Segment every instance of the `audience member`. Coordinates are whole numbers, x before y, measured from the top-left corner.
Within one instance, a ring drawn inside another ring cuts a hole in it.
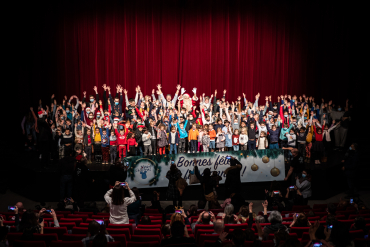
[[[171,237],[166,239],[163,239],[160,246],[164,246],[180,244],[183,246],[187,244],[186,246],[196,246],[195,243],[195,239],[189,236],[186,225],[184,225],[184,223],[180,221],[175,221],[171,226]]]
[[[129,218],[130,219],[134,219],[136,224],[138,224],[140,216],[141,198],[140,199],[139,189],[136,187],[134,187],[130,190],[134,193],[136,200],[136,201],[127,206],[127,211]]]
[[[144,225],[150,225],[152,224],[151,220],[149,216],[145,215],[146,216],[142,216],[140,220],[139,224]]]
[[[129,220],[127,212],[127,206],[136,201],[136,199],[135,195],[129,187],[128,183],[126,181],[125,184],[121,185],[121,182],[117,181],[116,182],[114,188],[109,190],[105,195],[104,198],[106,202],[110,205],[110,217],[109,219],[111,224],[128,224]],[[129,191],[130,197],[125,197],[125,193],[124,190],[126,189]]]
[[[199,224],[206,225],[211,225],[213,224],[211,220],[212,218],[215,221],[216,218],[212,212],[203,211],[199,216],[196,222],[193,223],[192,222],[191,227],[194,233],[195,225]]]
[[[82,240],[84,247],[88,247],[90,242],[93,241],[93,246],[95,246],[99,247],[103,245],[104,247],[104,243],[109,242],[114,242],[114,240],[112,236],[110,236],[106,229],[104,224],[102,225],[101,225],[96,221],[94,220],[89,223],[87,237],[83,239]],[[98,238],[94,244],[94,241],[96,237]],[[105,238],[105,240],[101,239],[104,238]]]

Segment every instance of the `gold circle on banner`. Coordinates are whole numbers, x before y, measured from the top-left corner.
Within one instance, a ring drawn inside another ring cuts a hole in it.
[[[254,164],[251,166],[251,170],[253,171],[257,171],[259,169],[258,165]]]
[[[274,167],[275,168],[272,168],[270,172],[273,177],[277,177],[280,173],[280,170],[278,168]]]
[[[262,160],[264,163],[268,163],[269,161],[269,157],[265,156],[263,158],[262,156]]]

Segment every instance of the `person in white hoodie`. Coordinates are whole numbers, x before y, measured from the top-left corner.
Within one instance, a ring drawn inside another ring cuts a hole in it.
[[[110,209],[110,216],[109,220],[111,224],[129,224],[129,220],[127,212],[127,206],[136,201],[136,197],[129,187],[128,183],[126,182],[122,182],[116,181],[115,186],[107,192],[104,196],[105,201],[109,205]],[[129,192],[129,197],[125,197],[125,190],[126,188]]]
[[[240,150],[247,150],[247,146],[248,140],[247,130],[246,128],[242,128],[241,135],[240,133],[239,138]]]

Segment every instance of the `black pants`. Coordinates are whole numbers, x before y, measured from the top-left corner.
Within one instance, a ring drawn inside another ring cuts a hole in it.
[[[152,154],[155,155],[156,155],[157,151],[156,142],[158,140],[154,139],[151,139]]]

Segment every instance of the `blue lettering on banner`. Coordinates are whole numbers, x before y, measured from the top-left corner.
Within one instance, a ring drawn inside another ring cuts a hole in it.
[[[183,164],[182,165],[183,161],[184,163],[185,157],[180,157],[179,161],[177,163],[177,167],[181,167]]]

